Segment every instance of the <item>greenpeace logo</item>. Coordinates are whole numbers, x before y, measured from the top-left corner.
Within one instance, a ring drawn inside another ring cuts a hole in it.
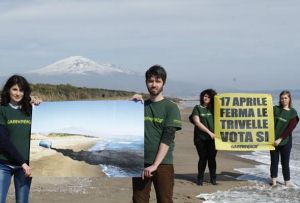
[[[287,122],[287,120],[281,117],[277,117],[278,120],[285,122]]]
[[[212,114],[210,113],[202,113],[201,116],[204,117],[208,116],[212,116]]]
[[[31,120],[8,120],[7,123],[7,125],[17,125],[22,124],[31,125]]]
[[[177,124],[181,124],[181,120],[173,120],[173,122]]]
[[[145,121],[148,121],[157,123],[161,123],[165,120],[164,119],[158,118],[149,117],[145,117]]]
[[[258,145],[232,145],[231,148],[247,149],[253,149],[258,147]]]

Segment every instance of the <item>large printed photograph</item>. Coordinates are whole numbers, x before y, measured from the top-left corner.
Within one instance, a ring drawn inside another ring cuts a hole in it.
[[[62,102],[44,102],[33,109],[32,120],[31,141],[30,164],[35,166],[33,170],[33,175],[44,176],[77,176],[100,177],[103,172],[110,177],[134,177],[139,176],[143,168],[144,160],[144,109],[142,104],[138,102],[128,101],[66,101]]]

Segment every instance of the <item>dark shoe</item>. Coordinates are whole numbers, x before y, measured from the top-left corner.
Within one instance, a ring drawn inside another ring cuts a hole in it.
[[[202,186],[203,186],[203,179],[197,179],[197,185]]]
[[[212,185],[217,185],[216,179],[211,179],[211,181],[210,181]]]

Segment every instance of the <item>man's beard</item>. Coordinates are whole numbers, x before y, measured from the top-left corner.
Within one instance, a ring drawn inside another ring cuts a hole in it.
[[[152,90],[148,87],[147,86],[148,91],[151,96],[158,96],[163,90],[163,86],[159,89],[157,90],[159,91],[154,91]],[[154,89],[156,89],[155,87]]]

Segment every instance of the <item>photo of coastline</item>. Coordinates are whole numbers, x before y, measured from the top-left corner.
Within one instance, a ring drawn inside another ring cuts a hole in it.
[[[138,102],[117,100],[119,101],[75,101],[53,102],[44,102],[40,105],[35,107],[33,111],[31,137],[31,142],[30,163],[36,165],[33,172],[33,176],[78,176],[99,177],[103,173],[109,177],[132,177],[139,176],[143,167],[144,159],[144,127],[143,118],[144,114],[143,105]],[[41,164],[54,159],[55,165],[63,165],[70,162],[69,166],[53,168],[53,164]]]

